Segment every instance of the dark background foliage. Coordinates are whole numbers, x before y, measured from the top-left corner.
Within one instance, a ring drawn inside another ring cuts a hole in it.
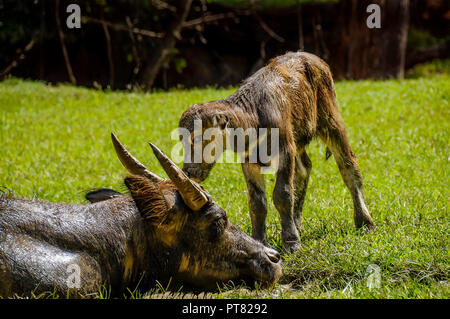
[[[51,82],[68,82],[89,87],[109,87],[115,89],[128,89],[136,87],[147,89],[155,87],[164,89],[181,85],[187,87],[213,85],[225,86],[237,84],[273,57],[288,51],[304,50],[318,55],[329,63],[336,78],[362,79],[367,78],[401,78],[407,70],[418,64],[438,58],[445,59],[449,58],[450,2],[443,0],[343,0],[338,1],[262,0],[195,0],[191,1],[71,0],[0,0],[0,74],[2,78],[14,76]],[[66,7],[72,3],[79,4],[83,18],[81,29],[69,29],[66,25],[67,16]],[[367,6],[371,3],[380,4],[382,14],[381,29],[366,28]],[[141,30],[154,32],[162,37],[146,36]],[[61,23],[60,34],[56,18],[57,14]],[[130,33],[129,27],[140,29]],[[68,55],[64,59],[64,46]]]

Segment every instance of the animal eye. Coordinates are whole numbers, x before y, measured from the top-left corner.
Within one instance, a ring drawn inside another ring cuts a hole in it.
[[[226,226],[228,222],[226,215],[222,216],[221,216],[213,221],[211,225],[211,241],[217,240],[222,234],[225,230]]]

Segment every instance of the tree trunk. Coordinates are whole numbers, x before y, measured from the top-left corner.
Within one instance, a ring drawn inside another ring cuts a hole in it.
[[[43,80],[45,76],[45,48],[44,44],[45,40],[45,21],[46,17],[45,6],[45,2],[46,1],[42,0],[40,2],[40,22],[39,43],[39,80]]]
[[[340,27],[337,31],[340,36],[340,48],[331,60],[336,78],[362,79],[367,78],[402,78],[404,74],[409,14],[409,0],[340,0]],[[381,28],[368,28],[367,19],[373,12],[365,12],[370,4],[376,4],[380,5]]]
[[[59,15],[60,13],[60,0],[56,0],[55,5],[55,11],[56,23],[59,37],[62,51],[67,71],[70,80],[73,85],[76,85],[76,79],[74,75],[70,61],[67,50],[64,40],[64,35]]]
[[[110,89],[114,89],[115,72],[113,56],[112,51],[111,37],[107,26],[106,23],[102,23],[102,28],[104,32],[106,45],[106,50],[108,62],[109,70],[109,81]],[[101,14],[101,18],[104,22],[104,11],[103,7],[101,7],[100,16]]]
[[[158,45],[147,63],[147,64],[143,71],[142,78],[142,82],[144,85],[145,90],[150,90],[152,87],[160,69],[167,57],[174,48],[176,43],[177,38],[180,38],[180,33],[183,27],[184,22],[185,22],[191,7],[192,0],[180,0],[178,2],[177,11],[171,24],[165,36]]]
[[[408,69],[413,67],[418,64],[430,61],[434,59],[448,59],[450,56],[450,43],[443,43],[441,44],[433,45],[433,46],[421,49],[415,51],[409,52],[406,57],[405,68]]]
[[[303,25],[303,21],[302,16],[301,5],[299,1],[297,1],[297,14],[298,32],[298,37],[299,51],[304,51],[304,44]]]

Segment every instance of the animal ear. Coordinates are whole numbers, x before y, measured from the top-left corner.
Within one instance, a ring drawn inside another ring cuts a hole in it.
[[[158,225],[164,222],[166,218],[168,210],[168,206],[165,198],[157,184],[144,177],[136,175],[131,175],[133,176],[126,177],[124,181],[126,186],[130,191],[132,197],[142,217],[149,221],[153,224]]]
[[[92,203],[94,203],[106,200],[120,196],[123,196],[123,194],[114,190],[106,188],[99,188],[97,189],[93,189],[89,191],[85,194],[85,198]]]
[[[220,113],[218,114],[213,115],[212,122],[212,126],[214,127],[218,127],[223,130],[226,129],[227,126],[229,122],[229,118],[228,115]]]

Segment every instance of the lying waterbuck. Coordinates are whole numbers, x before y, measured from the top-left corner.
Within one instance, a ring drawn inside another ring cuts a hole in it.
[[[318,137],[326,144],[336,161],[343,179],[351,193],[354,205],[354,221],[358,228],[364,225],[372,230],[374,224],[364,202],[362,188],[362,177],[354,154],[349,145],[343,122],[338,110],[334,86],[331,73],[326,63],[316,56],[303,52],[290,53],[272,59],[269,63],[246,80],[235,93],[225,99],[192,106],[182,114],[179,124],[180,131],[187,131],[188,139],[185,134],[180,134],[185,152],[185,159],[183,169],[189,177],[199,182],[206,179],[215,161],[227,146],[226,142],[221,143],[216,149],[212,148],[213,161],[206,161],[203,152],[206,145],[214,145],[214,140],[230,139],[230,131],[234,132],[231,141],[239,136],[235,133],[237,129],[244,130],[257,129],[256,143],[246,136],[244,149],[236,150],[237,143],[228,143],[235,152],[242,152],[244,156],[242,167],[248,189],[249,203],[253,237],[267,245],[265,223],[267,208],[264,179],[261,168],[271,164],[262,162],[258,154],[255,161],[249,160],[249,154],[254,154],[255,148],[250,151],[251,144],[260,147],[259,134],[261,129],[268,129],[265,139],[268,143],[273,139],[267,137],[273,129],[278,135],[278,150],[269,155],[278,161],[273,199],[281,218],[283,247],[290,251],[295,251],[299,245],[298,239],[301,226],[302,208],[312,165],[305,149],[313,137]],[[202,134],[212,127],[223,134],[214,134],[202,139]],[[201,130],[194,127],[196,122],[201,124]],[[200,152],[201,161],[193,159]]]
[[[221,282],[244,279],[261,282],[265,286],[275,283],[281,275],[280,256],[276,251],[266,248],[229,222],[225,211],[216,204],[205,190],[189,178],[167,157],[155,145],[150,146],[170,179],[163,179],[152,173],[134,158],[112,134],[114,145],[119,158],[124,165],[133,175],[125,178],[125,184],[132,196],[120,196],[93,204],[76,205],[17,199],[4,195],[0,197],[0,296],[23,295],[48,291],[73,296],[95,294],[105,287],[110,287],[112,295],[118,295],[136,287],[144,291],[155,285],[156,281],[164,285],[170,282],[179,286],[183,284],[201,288],[210,288]]]

